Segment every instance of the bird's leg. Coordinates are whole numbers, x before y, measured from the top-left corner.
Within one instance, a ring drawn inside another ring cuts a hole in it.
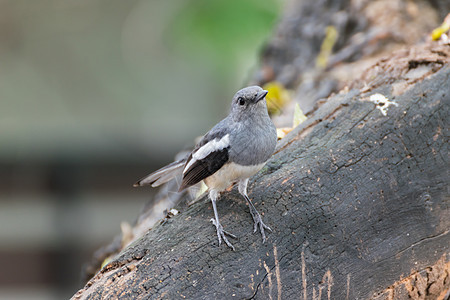
[[[259,229],[261,233],[263,241],[263,244],[266,240],[265,232],[264,230],[266,229],[272,232],[271,228],[263,223],[261,216],[252,203],[247,194],[247,189],[248,179],[244,179],[239,182],[239,191],[241,195],[245,198],[249,206],[250,212],[252,216],[254,223],[254,232],[255,232]]]
[[[219,243],[219,245],[221,244],[222,240],[233,250],[235,250],[234,246],[230,243],[225,235],[227,235],[233,238],[236,238],[236,236],[224,230],[221,224],[220,224],[218,215],[217,211],[216,202],[218,198],[218,192],[214,190],[211,190],[209,194],[212,204],[215,218],[212,218],[211,221],[216,228],[217,235]]]

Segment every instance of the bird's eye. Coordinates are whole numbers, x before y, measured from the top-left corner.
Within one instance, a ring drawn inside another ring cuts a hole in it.
[[[239,105],[241,105],[241,106],[245,104],[245,101],[243,97],[239,97],[238,100]]]

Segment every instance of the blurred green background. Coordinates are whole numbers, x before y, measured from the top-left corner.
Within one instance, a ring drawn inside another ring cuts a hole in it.
[[[81,266],[96,248],[109,242],[120,230],[120,221],[133,222],[140,209],[154,192],[151,188],[132,189],[132,183],[156,168],[168,163],[181,148],[192,144],[195,137],[205,132],[228,113],[231,97],[250,77],[264,42],[271,34],[282,7],[282,0],[172,0],[127,0],[0,0],[0,262],[2,269],[0,276],[0,299],[61,299],[70,297],[80,286],[79,278]]]

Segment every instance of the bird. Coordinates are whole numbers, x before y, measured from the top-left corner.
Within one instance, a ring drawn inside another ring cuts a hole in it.
[[[156,187],[168,181],[177,176],[182,175],[181,184],[179,188],[179,192],[202,181],[206,184],[215,216],[210,220],[216,228],[219,247],[223,240],[229,248],[236,250],[227,237],[237,238],[234,234],[224,230],[220,222],[216,204],[221,192],[234,184],[238,184],[238,190],[248,204],[250,212],[254,222],[254,233],[259,229],[264,244],[266,240],[265,230],[272,231],[270,227],[266,225],[247,194],[248,179],[261,170],[275,151],[277,140],[276,128],[269,115],[265,98],[268,92],[258,86],[250,86],[237,91],[232,100],[230,112],[228,116],[218,123],[204,135],[191,152],[187,156],[172,163],[144,177],[135,183],[134,187],[149,185]]]

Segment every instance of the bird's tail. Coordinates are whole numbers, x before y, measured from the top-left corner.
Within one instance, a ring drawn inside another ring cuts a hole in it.
[[[147,185],[151,185],[152,187],[156,187],[162,184],[167,182],[176,176],[181,174],[186,162],[186,158],[183,158],[172,163],[148,175],[144,177],[138,181],[133,185],[135,187]]]

